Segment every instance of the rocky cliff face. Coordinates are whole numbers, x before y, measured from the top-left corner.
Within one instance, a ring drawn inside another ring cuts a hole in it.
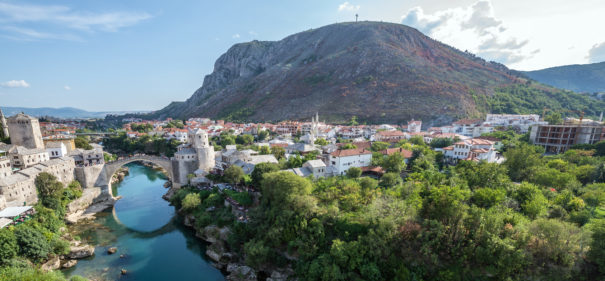
[[[499,64],[491,63],[433,40],[414,29],[403,25],[389,23],[362,22],[336,24],[299,33],[275,42],[262,42],[256,41],[234,45],[216,61],[213,73],[205,77],[203,84],[185,103],[174,103],[150,115],[157,118],[174,117],[178,118],[199,117],[223,118],[238,121],[277,121],[287,119],[308,119],[316,112],[329,121],[345,121],[356,115],[361,120],[374,123],[383,122],[398,123],[414,118],[421,119],[427,123],[442,124],[457,118],[480,115],[474,101],[479,96],[492,94],[494,88],[524,82],[516,73]]]

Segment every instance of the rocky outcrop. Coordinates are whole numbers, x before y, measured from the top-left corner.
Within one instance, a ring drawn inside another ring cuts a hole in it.
[[[81,245],[83,246],[72,247],[70,252],[67,256],[71,259],[80,259],[92,256],[95,252],[95,248],[91,245]]]
[[[108,247],[107,253],[111,255],[112,254],[116,253],[117,252],[117,248],[115,247],[110,247],[109,249]]]
[[[61,266],[60,261],[61,263],[59,256],[55,256],[42,265],[41,268],[44,271],[49,271],[59,269]]]
[[[258,279],[255,271],[250,267],[249,266],[233,264],[229,264],[227,267],[227,272],[229,273],[226,278],[227,280],[232,281],[257,281]]]
[[[69,260],[63,264],[62,267],[63,268],[70,268],[76,265],[79,262],[76,260]]]

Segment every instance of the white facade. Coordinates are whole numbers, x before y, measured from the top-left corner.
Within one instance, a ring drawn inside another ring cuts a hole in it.
[[[354,167],[367,167],[371,165],[372,153],[371,151],[363,149],[350,149],[346,150],[339,150],[334,152],[330,154],[329,159],[329,165],[332,169],[333,175],[344,175],[349,168]]]
[[[518,129],[519,133],[524,133],[528,132],[531,126],[540,124],[541,125],[545,125],[549,123],[540,120],[540,116],[536,114],[523,115],[507,114],[487,114],[485,124],[488,124],[494,126],[512,127]]]
[[[47,143],[46,147],[46,151],[47,151],[51,159],[59,158],[62,157],[67,156],[67,148],[64,143],[60,142],[55,142],[51,143]]]
[[[494,147],[494,143],[488,140],[480,139],[468,139],[456,143],[452,146],[444,148],[444,156],[448,159],[454,162],[461,160],[474,160],[479,161],[483,160],[489,162],[489,163],[496,162],[496,151]]]

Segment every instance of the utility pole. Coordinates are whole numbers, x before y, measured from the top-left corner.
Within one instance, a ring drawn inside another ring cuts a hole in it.
[[[356,18],[356,22],[358,22],[358,14],[355,15]]]

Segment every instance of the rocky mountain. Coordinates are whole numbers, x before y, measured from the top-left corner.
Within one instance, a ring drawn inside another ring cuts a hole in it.
[[[361,121],[371,123],[401,123],[413,118],[424,120],[426,125],[440,125],[465,117],[479,117],[489,111],[542,111],[541,104],[532,105],[531,96],[537,94],[545,99],[550,108],[565,107],[556,97],[569,100],[554,89],[527,81],[522,75],[500,64],[486,61],[469,53],[460,51],[430,38],[413,28],[395,23],[359,22],[335,24],[294,34],[279,41],[254,41],[234,45],[216,61],[213,72],[205,78],[201,87],[186,102],[176,102],[147,116],[151,118],[166,118],[210,117],[238,121],[270,121],[308,119],[316,112],[324,119],[333,122],[343,122],[355,116]],[[507,96],[514,91],[524,96],[521,102]],[[519,87],[530,88],[531,95],[519,90]],[[580,100],[578,104],[583,105],[586,101]],[[574,101],[577,97],[569,93]],[[596,107],[605,108],[602,103]]]
[[[540,70],[523,72],[527,76],[539,82],[563,89],[566,89],[577,92],[592,93],[605,93],[605,62],[599,62],[601,63],[569,65],[549,68]]]

